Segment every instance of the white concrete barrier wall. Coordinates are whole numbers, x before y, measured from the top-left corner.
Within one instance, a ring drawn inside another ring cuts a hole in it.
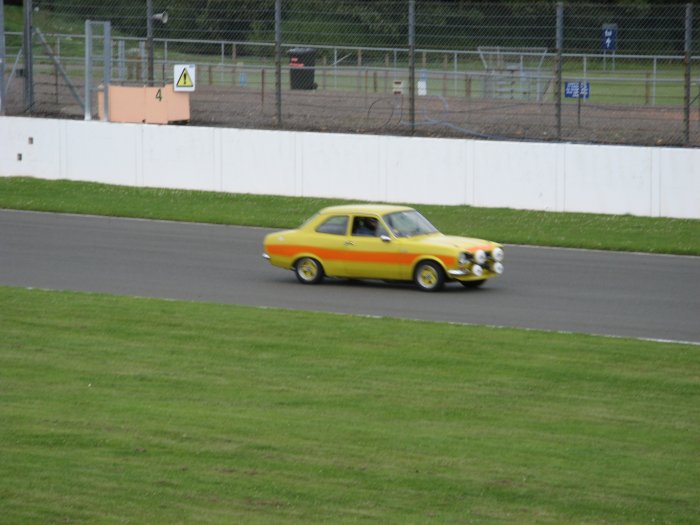
[[[110,123],[12,117],[0,117],[0,176],[30,176],[39,178],[91,181],[125,185],[295,196],[334,197],[356,200],[493,207],[700,219],[700,149],[664,148],[467,140],[358,135]]]

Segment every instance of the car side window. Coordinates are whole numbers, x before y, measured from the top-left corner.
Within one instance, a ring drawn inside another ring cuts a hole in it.
[[[382,225],[376,217],[355,216],[353,220],[352,233],[353,236],[358,236],[379,237],[383,235],[387,235],[386,229]]]
[[[333,234],[336,235],[345,235],[347,231],[348,220],[349,220],[348,216],[334,216],[330,217],[320,225],[314,230],[319,233]]]

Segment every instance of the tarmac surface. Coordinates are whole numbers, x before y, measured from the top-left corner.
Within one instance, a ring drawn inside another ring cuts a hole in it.
[[[368,281],[325,280],[320,286],[301,286],[291,272],[272,267],[262,259],[262,238],[270,229],[0,210],[0,285],[95,292],[281,308],[560,331],[700,343],[700,257],[674,256],[516,246],[506,246],[505,272],[502,277],[488,281],[481,289],[470,290],[452,282],[440,293],[422,293],[409,284]]]

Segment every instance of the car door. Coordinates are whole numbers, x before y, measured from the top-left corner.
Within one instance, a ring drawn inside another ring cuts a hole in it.
[[[356,215],[351,218],[352,222],[349,234],[344,243],[344,254],[345,273],[348,277],[386,279],[396,279],[398,275],[398,248],[393,237],[389,233],[386,227],[379,217],[368,215]]]
[[[313,233],[309,235],[310,239],[309,244],[313,246],[309,251],[314,255],[319,258],[324,268],[325,273],[330,276],[341,277],[346,276],[345,258],[346,242],[348,238],[350,219],[348,215],[334,215],[328,217],[315,228]]]

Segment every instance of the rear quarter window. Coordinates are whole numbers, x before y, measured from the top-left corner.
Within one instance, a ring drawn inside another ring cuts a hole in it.
[[[330,217],[316,228],[316,233],[321,233],[337,235],[345,235],[347,231],[348,220],[348,216],[333,216]]]

